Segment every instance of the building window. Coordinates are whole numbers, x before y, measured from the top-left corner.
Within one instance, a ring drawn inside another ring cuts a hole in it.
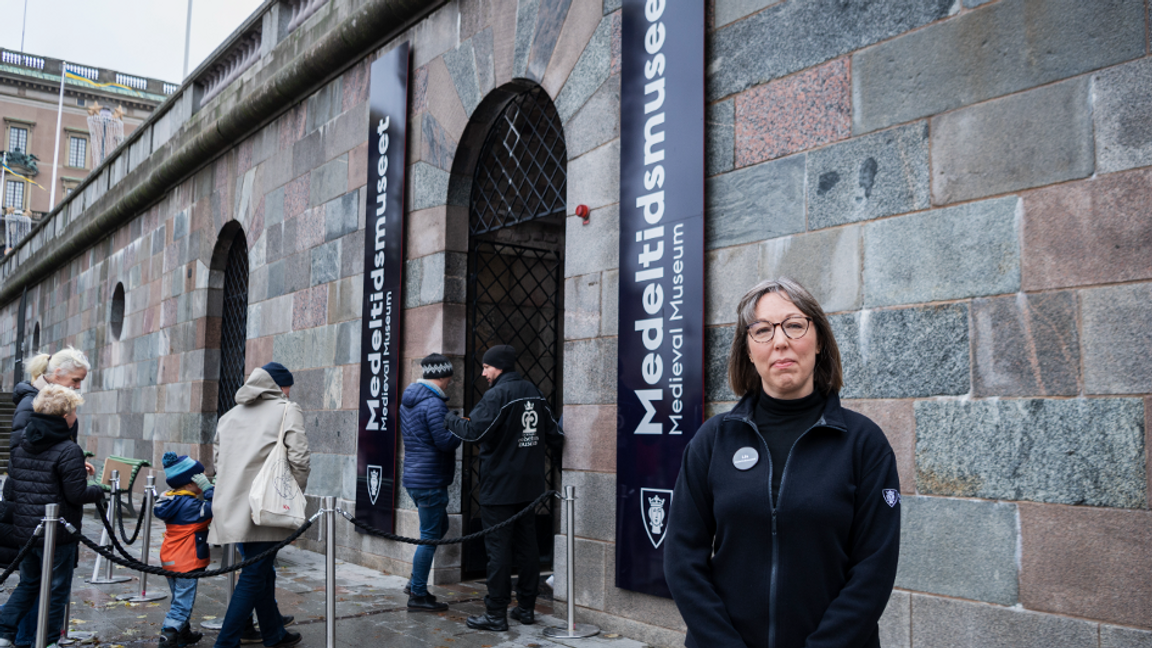
[[[28,152],[27,146],[28,138],[28,129],[23,127],[11,126],[9,130],[9,143],[8,150],[11,152],[19,151],[24,153]]]
[[[87,151],[87,140],[81,137],[69,136],[69,149],[68,166],[78,168],[85,168],[86,155]]]
[[[11,207],[17,209],[23,209],[24,205],[24,196],[25,188],[23,180],[8,180],[5,188],[4,203],[4,207]]]
[[[110,315],[110,323],[112,338],[118,341],[121,337],[123,327],[125,304],[125,297],[123,283],[117,283],[113,296]]]

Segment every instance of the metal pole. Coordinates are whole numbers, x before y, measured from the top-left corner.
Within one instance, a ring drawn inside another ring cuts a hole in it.
[[[567,606],[568,621],[566,628],[548,627],[542,631],[545,636],[556,638],[585,638],[593,636],[599,633],[599,628],[595,626],[586,624],[579,624],[575,623],[574,548],[575,542],[574,529],[575,517],[574,512],[576,496],[574,486],[564,486],[564,503],[567,527],[566,544],[566,574]]]
[[[186,34],[184,58],[183,72],[182,81],[187,78],[188,74],[189,60],[191,23],[192,15],[193,0],[188,0],[188,6],[186,24]]]
[[[42,522],[44,529],[44,541],[39,594],[39,607],[37,616],[36,643],[36,648],[44,648],[47,644],[48,619],[50,604],[52,575],[59,508],[59,504],[47,504],[45,508],[45,516]]]
[[[222,567],[227,567],[236,564],[236,544],[228,544],[224,546],[224,555],[222,559]],[[237,574],[236,570],[228,573],[228,586],[226,590],[225,609],[227,609],[234,591],[236,582]],[[223,618],[207,620],[201,623],[202,627],[207,629],[218,630],[222,628],[223,624]]]
[[[152,513],[155,497],[155,474],[150,474],[147,478],[147,484],[145,490],[143,532],[142,548],[140,561],[146,565],[149,564],[150,538],[152,519]],[[121,599],[136,603],[160,600],[168,597],[167,593],[161,592],[155,592],[149,593],[147,588],[148,572],[141,572],[140,583],[140,594],[133,596],[118,597]]]
[[[103,557],[98,555],[94,567],[92,577],[86,581],[91,584],[112,584],[130,581],[130,576],[113,576],[112,562]],[[115,501],[118,496],[120,479],[118,470],[111,470],[111,497],[106,513],[107,527],[114,528],[116,520],[115,515]],[[112,543],[107,528],[102,531],[100,546],[112,549]],[[104,572],[101,576],[102,567]]]
[[[58,104],[58,110],[55,137],[55,145],[53,159],[53,168],[52,182],[50,192],[50,203],[47,211],[51,212],[55,206],[59,154],[60,150],[60,142],[62,126],[62,113],[67,63],[62,61],[60,89]]]
[[[335,582],[336,559],[335,526],[336,505],[334,496],[324,496],[322,500],[322,506],[325,512],[324,521],[324,540],[326,547],[326,648],[335,648],[335,621],[336,617]]]
[[[66,603],[63,627],[61,632],[62,636],[57,643],[61,646],[66,646],[74,644],[78,642],[82,643],[90,641],[94,636],[94,632],[88,632],[72,631],[69,629],[70,621],[70,601]]]

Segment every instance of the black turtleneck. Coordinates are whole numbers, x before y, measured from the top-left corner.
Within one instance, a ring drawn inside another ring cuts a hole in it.
[[[776,504],[788,455],[793,445],[800,436],[818,422],[825,408],[826,398],[817,390],[802,398],[790,400],[775,399],[764,392],[760,392],[754,420],[767,445],[772,463],[772,491],[773,507]]]

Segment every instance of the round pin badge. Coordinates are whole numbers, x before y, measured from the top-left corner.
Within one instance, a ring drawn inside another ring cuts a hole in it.
[[[733,457],[733,464],[739,470],[746,471],[755,466],[759,459],[758,451],[754,448],[750,447],[743,447],[737,451]]]

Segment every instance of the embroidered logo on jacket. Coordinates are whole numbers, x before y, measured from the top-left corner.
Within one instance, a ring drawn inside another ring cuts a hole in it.
[[[642,519],[645,527],[645,531],[654,548],[658,548],[665,538],[667,528],[666,524],[668,509],[672,496],[672,490],[663,489],[641,488],[641,505]]]
[[[528,400],[525,404],[521,420],[523,427],[522,436],[519,442],[519,447],[532,447],[538,444],[537,428],[539,420],[539,413],[535,411],[533,402]]]
[[[883,489],[882,494],[885,502],[891,507],[893,507],[901,501],[901,497],[898,491],[894,489]]]

